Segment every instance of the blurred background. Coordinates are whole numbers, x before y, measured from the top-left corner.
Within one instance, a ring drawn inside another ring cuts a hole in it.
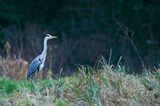
[[[63,75],[70,75],[76,71],[77,65],[81,64],[94,66],[100,57],[103,56],[108,60],[110,57],[110,64],[114,64],[116,65],[122,55],[122,58],[120,64],[125,66],[133,72],[142,72],[143,61],[146,68],[152,68],[157,67],[160,62],[160,11],[160,0],[18,0],[0,0],[0,51],[1,59],[5,59],[8,58],[13,61],[23,59],[23,61],[30,63],[36,56],[42,52],[43,46],[43,39],[46,33],[55,34],[59,38],[48,42],[48,52],[47,59],[44,70],[50,69],[52,73],[56,74],[60,72],[60,71],[63,66]],[[0,70],[4,70],[4,66],[0,66]]]

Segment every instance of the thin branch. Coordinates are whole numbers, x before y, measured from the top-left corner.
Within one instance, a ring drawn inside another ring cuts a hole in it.
[[[142,66],[145,70],[145,65],[143,60],[134,42],[133,41],[134,32],[135,31],[131,30],[123,24],[121,24],[114,16],[113,19],[117,25],[118,25],[120,29],[124,34],[124,36],[122,37],[124,37],[128,40],[129,40],[136,53],[142,64]]]

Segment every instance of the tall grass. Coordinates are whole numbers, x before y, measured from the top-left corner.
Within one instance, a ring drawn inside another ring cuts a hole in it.
[[[160,106],[160,72],[158,68],[153,72],[147,71],[147,73],[140,75],[127,74],[126,69],[124,66],[117,65],[116,67],[108,64],[103,57],[99,62],[99,69],[88,66],[83,65],[78,67],[78,71],[75,75],[68,77],[57,77],[56,79],[48,80],[36,80],[32,82],[23,80],[21,81],[12,80],[4,79],[0,79],[0,105],[22,105],[29,106],[33,105],[37,106],[46,105],[51,106],[49,105],[62,106],[94,106],[92,105],[101,106],[113,106],[117,105],[124,106],[142,106],[140,105],[149,106],[147,105]]]

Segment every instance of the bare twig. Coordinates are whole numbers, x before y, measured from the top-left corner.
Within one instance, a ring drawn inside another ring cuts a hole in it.
[[[113,19],[118,26],[119,26],[120,30],[124,33],[124,37],[129,40],[136,53],[142,64],[142,66],[145,70],[145,65],[143,60],[134,42],[133,41],[134,32],[135,31],[131,30],[123,24],[118,21],[114,16]]]
[[[111,63],[112,51],[112,49],[110,49],[110,53],[108,62],[109,66]]]

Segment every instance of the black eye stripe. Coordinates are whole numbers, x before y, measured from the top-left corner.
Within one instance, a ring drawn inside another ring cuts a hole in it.
[[[50,37],[49,33],[48,35],[47,33],[46,37]]]

